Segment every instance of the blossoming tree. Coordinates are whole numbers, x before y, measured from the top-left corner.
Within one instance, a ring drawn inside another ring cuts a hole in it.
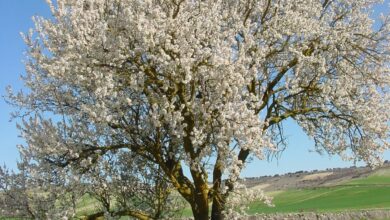
[[[45,167],[41,161],[38,168],[32,161],[23,161],[18,164],[19,173],[15,173],[4,167],[0,167],[0,217],[5,218],[32,219],[79,219],[90,220],[102,218],[109,219],[118,219],[122,216],[130,216],[140,219],[167,219],[177,216],[185,202],[177,197],[171,196],[172,188],[158,167],[129,153],[122,152],[106,157],[99,165],[95,164],[93,168],[70,171],[57,164],[54,168],[52,163],[47,163]]]
[[[36,163],[37,167],[48,166],[67,168],[73,175],[79,175],[79,170],[91,170],[108,158],[104,155],[130,152],[159,167],[167,180],[190,205],[195,219],[208,219],[211,205],[211,219],[223,219],[231,210],[227,209],[228,198],[235,189],[237,180],[249,157],[264,158],[267,152],[276,151],[283,142],[283,122],[287,119],[294,119],[314,141],[317,149],[340,155],[347,159],[362,160],[373,165],[380,163],[381,153],[389,147],[388,140],[390,106],[389,93],[390,72],[389,65],[390,51],[389,18],[382,15],[378,28],[373,28],[374,21],[370,17],[375,0],[188,0],[57,0],[55,4],[49,3],[53,15],[51,19],[35,18],[36,27],[23,37],[29,49],[24,79],[28,92],[10,93],[10,100],[23,109],[23,114],[32,116],[22,126],[22,134],[28,143],[21,153]]]

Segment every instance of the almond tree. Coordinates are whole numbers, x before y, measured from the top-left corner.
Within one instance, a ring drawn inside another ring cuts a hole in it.
[[[80,187],[76,188],[71,188],[71,184],[64,184],[64,183],[55,172],[43,176],[43,178],[33,178],[26,168],[24,163],[19,163],[19,173],[13,172],[6,167],[0,167],[0,215],[2,218],[33,219],[61,219],[74,217],[74,211],[76,207],[76,195],[78,195],[80,191]]]
[[[90,170],[110,153],[131,152],[158,166],[168,181],[190,205],[195,219],[208,219],[211,204],[211,219],[223,219],[231,210],[227,209],[228,197],[234,192],[238,177],[250,157],[264,158],[267,153],[276,151],[284,143],[283,122],[287,119],[295,120],[314,141],[316,148],[355,161],[362,160],[372,165],[380,164],[382,152],[388,148],[389,114],[390,105],[389,94],[390,73],[389,68],[389,17],[381,16],[378,28],[373,28],[372,7],[381,1],[371,0],[184,0],[57,0],[55,4],[48,1],[54,18],[49,19],[35,17],[35,28],[23,37],[29,49],[24,80],[28,91],[15,94],[11,92],[10,99],[22,109],[22,114],[32,116],[22,126],[23,135],[27,142],[26,150],[21,153],[37,161],[37,167],[45,162],[65,168]]]
[[[162,174],[158,167],[151,165],[149,161],[141,160],[143,159],[128,153],[120,153],[112,154],[104,159],[102,164],[88,168],[76,182],[83,182],[83,194],[79,194],[79,198],[85,198],[86,194],[92,198],[91,203],[97,203],[98,207],[84,217],[88,220],[98,219],[100,217],[107,219],[119,219],[123,216],[130,216],[139,219],[167,219],[180,216],[178,212],[184,208],[183,201],[176,196],[172,195],[172,187]]]
[[[162,174],[158,167],[152,165],[148,162],[128,152],[119,152],[114,155],[108,154],[92,167],[84,168],[67,169],[58,163],[40,161],[38,166],[32,161],[24,161],[18,164],[19,172],[15,173],[5,167],[0,167],[0,216],[11,218],[36,219],[82,219],[91,220],[103,217],[110,219],[118,219],[122,216],[130,216],[140,219],[156,219],[176,217],[180,216],[178,212],[183,208],[183,201],[172,195],[172,187]]]

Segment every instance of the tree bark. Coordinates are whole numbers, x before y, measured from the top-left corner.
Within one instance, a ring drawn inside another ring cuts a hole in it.
[[[212,205],[211,220],[221,220],[225,219],[223,212],[225,208],[225,200],[223,199],[219,199],[216,197],[214,197]]]
[[[209,216],[208,198],[206,197],[204,197],[203,192],[196,191],[194,201],[191,205],[192,210],[194,219],[197,220],[208,220],[209,218],[208,214]]]
[[[207,211],[207,212],[206,212],[202,210],[196,210],[192,209],[193,213],[194,220],[206,220],[210,219],[208,217],[208,209]]]
[[[223,170],[222,161],[221,161],[223,157],[219,154],[218,155],[216,162],[214,166],[213,175],[213,199],[211,216],[211,220],[223,220],[224,218],[223,212],[225,208],[226,202],[225,196],[223,195],[221,191],[222,183],[222,178]]]

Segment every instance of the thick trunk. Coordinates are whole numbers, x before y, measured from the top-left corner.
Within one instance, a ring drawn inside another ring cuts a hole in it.
[[[218,155],[215,166],[214,165],[213,176],[213,199],[211,217],[212,220],[223,220],[224,218],[223,212],[226,204],[226,199],[224,195],[223,195],[221,191],[222,185],[222,178],[223,170],[222,161],[221,161],[223,157],[219,154]]]
[[[193,214],[194,220],[206,220],[210,219],[208,217],[208,213],[207,213],[203,211],[202,211],[195,213],[194,209],[193,211]]]
[[[197,194],[200,196],[196,196],[196,197],[193,204],[191,204],[192,212],[193,212],[193,216],[195,220],[207,220],[209,219],[208,214],[209,214],[208,199],[203,197],[204,196]],[[201,195],[201,192],[200,193]]]
[[[218,199],[218,197],[214,197],[212,207],[211,216],[211,220],[222,220],[226,218],[224,216],[223,213],[225,205],[225,200],[223,199]]]

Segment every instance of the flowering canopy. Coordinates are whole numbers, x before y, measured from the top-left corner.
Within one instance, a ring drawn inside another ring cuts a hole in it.
[[[10,95],[13,102],[35,115],[21,126],[27,145],[21,152],[39,165],[52,164],[61,167],[72,167],[75,176],[78,169],[89,169],[104,160],[107,153],[131,152],[161,167],[168,180],[190,204],[196,219],[204,219],[208,214],[208,202],[213,201],[212,219],[220,219],[225,208],[226,199],[250,155],[263,159],[266,152],[276,151],[283,142],[283,121],[289,118],[295,120],[314,141],[317,148],[350,159],[363,160],[371,164],[380,163],[380,153],[388,148],[389,114],[390,105],[389,94],[390,71],[389,66],[389,17],[383,16],[378,29],[372,29],[374,21],[369,17],[375,0],[235,0],[143,0],[58,0],[55,5],[49,1],[54,19],[35,18],[36,27],[23,37],[29,48],[24,80],[30,92]],[[183,172],[183,165],[190,167],[190,177]],[[46,111],[54,115],[53,120],[47,119]]]

